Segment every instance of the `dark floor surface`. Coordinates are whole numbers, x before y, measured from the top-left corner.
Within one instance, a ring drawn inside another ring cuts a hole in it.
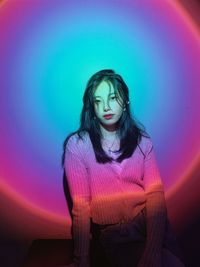
[[[58,267],[70,263],[72,259],[72,240],[57,239],[39,239],[32,242],[21,242],[9,240],[5,240],[0,239],[0,267]],[[182,250],[186,266],[189,267],[200,267],[200,247],[199,243],[200,237],[200,232],[199,228],[200,222],[200,218],[192,222],[187,227],[178,237],[178,241]]]

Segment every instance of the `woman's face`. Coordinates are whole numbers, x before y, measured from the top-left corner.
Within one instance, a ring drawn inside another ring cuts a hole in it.
[[[106,81],[102,81],[95,90],[94,95],[94,109],[96,116],[99,120],[102,125],[103,126],[108,129],[114,129],[116,128],[116,124],[120,118],[123,112],[123,100],[122,100],[117,92],[115,93],[112,83]]]

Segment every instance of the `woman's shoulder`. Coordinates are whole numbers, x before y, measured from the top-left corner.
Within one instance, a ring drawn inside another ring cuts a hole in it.
[[[80,132],[75,131],[77,132],[74,132],[69,135],[68,136],[65,141],[65,148],[68,150],[75,151],[73,150],[78,150],[82,148],[87,144],[89,137],[89,136],[88,132],[84,131]]]
[[[62,166],[64,166],[66,155],[70,155],[71,153],[77,156],[78,157],[84,158],[85,153],[88,149],[88,147],[86,144],[89,137],[87,137],[87,133],[82,132],[79,136],[78,131],[77,131],[70,134],[66,137],[64,142],[63,145],[62,163]]]
[[[150,135],[148,134],[144,134],[146,135],[141,135],[141,138],[139,143],[138,146],[141,151],[144,155],[144,156],[148,154],[152,149],[153,147],[153,143]]]

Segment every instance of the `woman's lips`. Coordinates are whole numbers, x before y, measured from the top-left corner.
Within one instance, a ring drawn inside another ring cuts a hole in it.
[[[110,114],[102,116],[106,119],[111,119],[112,118],[114,114]]]

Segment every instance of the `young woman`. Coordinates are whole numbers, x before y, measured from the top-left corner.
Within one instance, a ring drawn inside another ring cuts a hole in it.
[[[142,126],[133,119],[130,112],[129,92],[126,84],[120,75],[109,69],[105,69],[94,74],[88,81],[84,95],[80,127],[76,132],[69,135],[64,142],[63,164],[73,203],[72,214],[72,233],[74,244],[74,262],[68,266],[87,267],[107,266],[120,267],[159,267],[163,266],[170,267],[180,267],[184,266],[176,255],[177,254],[175,240],[170,230],[167,215],[163,187],[157,166],[151,139]]]

